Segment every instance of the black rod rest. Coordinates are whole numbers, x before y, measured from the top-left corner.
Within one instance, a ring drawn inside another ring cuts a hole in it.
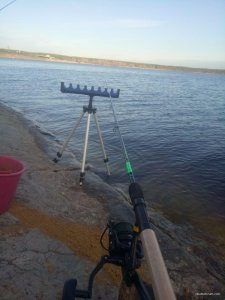
[[[61,82],[61,91],[62,93],[66,93],[81,94],[90,96],[94,97],[95,96],[106,97],[117,98],[119,97],[120,89],[117,89],[116,93],[112,88],[109,93],[108,88],[106,88],[102,90],[99,86],[97,90],[96,91],[93,85],[91,88],[92,89],[88,89],[86,85],[85,85],[83,89],[81,89],[79,84],[78,84],[75,89],[71,83],[70,82],[69,87],[65,87],[64,82]]]

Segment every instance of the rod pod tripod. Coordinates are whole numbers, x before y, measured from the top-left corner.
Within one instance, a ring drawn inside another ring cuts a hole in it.
[[[100,87],[96,90],[92,87],[89,91],[85,85],[82,90],[78,84],[75,89],[70,83],[69,87],[65,87],[64,82],[61,82],[61,93],[68,93],[88,95],[89,97],[89,101],[88,106],[83,106],[83,110],[78,120],[75,124],[71,132],[68,137],[63,144],[62,148],[57,152],[57,156],[53,160],[56,164],[62,156],[62,155],[69,142],[76,130],[79,126],[84,115],[87,114],[87,122],[85,136],[83,155],[80,176],[80,185],[82,185],[85,177],[85,166],[87,154],[88,140],[89,136],[90,124],[91,115],[93,114],[98,134],[104,159],[104,162],[106,166],[107,174],[110,175],[110,172],[108,162],[108,157],[107,157],[100,128],[98,120],[96,114],[97,109],[93,107],[93,97],[95,96],[115,98],[119,97],[120,90],[118,89],[115,93],[112,88],[109,93],[107,87],[102,91]]]

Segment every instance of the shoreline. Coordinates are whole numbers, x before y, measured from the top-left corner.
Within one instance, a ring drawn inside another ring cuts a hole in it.
[[[23,175],[18,186],[16,195],[8,212],[0,215],[0,247],[4,253],[1,257],[0,263],[1,267],[0,275],[1,279],[0,289],[1,299],[15,298],[28,300],[33,298],[50,299],[60,299],[64,282],[76,274],[82,287],[86,287],[89,273],[94,267],[100,257],[104,253],[100,247],[98,240],[105,225],[109,215],[105,213],[105,208],[101,205],[101,201],[88,194],[77,185],[79,173],[78,169],[62,165],[55,165],[41,149],[43,145],[44,138],[32,125],[30,121],[23,118],[21,114],[0,104],[0,128],[1,140],[0,151],[1,155],[11,155],[24,162],[27,169]],[[93,299],[116,299],[118,287],[118,271],[108,267],[99,278],[95,284],[94,295]],[[36,272],[40,273],[40,278],[33,288],[35,281]],[[7,261],[16,261],[12,264],[7,264]],[[98,213],[103,216],[100,221]],[[64,264],[60,257],[66,259]],[[110,292],[110,284],[114,289]],[[32,244],[28,242],[31,238]],[[22,283],[20,277],[24,278]]]
[[[16,112],[12,109],[0,104],[0,130],[1,138],[0,153],[12,155],[25,162],[28,167],[20,182],[14,202],[9,212],[0,216],[0,222],[4,229],[1,233],[4,239],[0,240],[0,244],[5,250],[6,258],[2,260],[2,271],[0,275],[6,285],[11,285],[12,279],[5,276],[5,261],[10,260],[7,255],[11,255],[18,262],[7,272],[13,272],[13,277],[19,279],[20,273],[18,266],[24,271],[24,284],[29,284],[30,276],[34,279],[36,267],[34,258],[37,254],[40,260],[44,260],[45,267],[37,266],[43,277],[53,275],[48,285],[49,289],[56,289],[57,295],[61,293],[64,281],[72,276],[71,271],[71,265],[75,267],[73,271],[78,273],[77,277],[84,278],[80,281],[85,287],[88,279],[84,275],[85,269],[93,267],[93,260],[86,257],[87,250],[91,249],[91,254],[97,258],[101,254],[99,248],[95,245],[99,245],[98,236],[110,217],[120,219],[127,215],[129,221],[132,221],[133,215],[132,209],[123,196],[88,169],[84,188],[80,188],[78,182],[80,167],[78,162],[74,158],[70,164],[52,164],[49,148],[47,155],[43,146],[46,137],[41,134],[35,126],[20,113]],[[196,234],[195,229],[188,225],[179,226],[172,223],[151,207],[150,217],[158,238],[165,261],[177,294],[182,295],[185,289],[191,291],[192,297],[201,288],[212,293],[213,286],[217,286],[217,292],[225,291],[225,285],[222,284],[223,269],[223,263],[217,264],[218,257],[214,252],[202,238],[201,233]],[[112,271],[113,275],[109,277],[103,274],[107,278],[106,283],[96,283],[96,293],[108,299],[115,299],[118,282],[113,291],[109,286],[116,273]],[[65,262],[60,264],[51,257],[46,254],[43,259],[43,252],[40,247],[51,249],[55,242],[65,258]],[[31,245],[23,250],[23,254],[29,261],[34,271],[26,270],[26,261],[21,261],[16,252],[30,236],[35,241],[36,249]],[[78,240],[82,240],[88,235],[88,231],[90,235],[86,240],[88,246],[82,247],[79,241],[77,245],[71,244],[71,239],[76,233]],[[57,281],[57,288],[55,284],[58,268],[63,268],[64,280]],[[40,282],[30,297],[22,299],[31,299],[39,290],[43,291],[44,282]],[[60,223],[62,219],[69,224],[67,228],[76,228],[69,230],[65,240],[61,240],[67,229]],[[0,285],[1,296],[10,292]],[[15,287],[18,294],[23,292],[24,286]],[[60,235],[60,226],[64,228],[63,235]],[[90,238],[95,230],[96,234],[94,240]],[[42,226],[37,223],[43,219]],[[31,262],[28,256],[33,254]],[[32,216],[37,216],[36,222]],[[100,230],[94,229],[97,225]],[[65,263],[69,260],[71,264]],[[44,299],[55,299],[54,297]],[[208,253],[209,248],[212,253]]]
[[[129,62],[113,60],[101,59],[81,57],[61,55],[57,54],[53,54],[30,52],[25,51],[15,50],[0,49],[0,58],[12,59],[27,60],[41,61],[62,63],[77,64],[84,64],[105,66],[112,67],[120,67],[140,69],[149,70],[166,70],[170,71],[171,70],[175,71],[204,73],[225,74],[225,69],[219,69],[197,68],[181,66],[172,66],[153,64],[143,63]]]

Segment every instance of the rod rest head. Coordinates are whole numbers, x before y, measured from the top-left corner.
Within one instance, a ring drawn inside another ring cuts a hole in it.
[[[102,89],[99,86],[97,90],[95,90],[93,85],[90,90],[85,85],[83,89],[81,89],[79,84],[78,84],[75,89],[71,83],[70,82],[69,87],[65,87],[65,86],[64,82],[61,82],[61,92],[64,93],[82,94],[87,95],[91,97],[97,96],[104,97],[118,98],[120,93],[120,89],[117,89],[116,93],[112,88],[109,93],[107,88]]]

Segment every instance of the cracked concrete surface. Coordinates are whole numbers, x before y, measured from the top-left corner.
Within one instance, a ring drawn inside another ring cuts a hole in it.
[[[0,107],[0,134],[1,138],[0,149],[1,155],[5,154],[13,156],[21,160],[26,164],[27,170],[21,178],[16,195],[9,212],[0,215],[0,300],[12,299],[44,299],[49,300],[61,299],[64,282],[71,278],[77,277],[79,288],[86,288],[89,274],[102,254],[99,245],[100,229],[107,220],[108,215],[104,213],[104,208],[99,200],[92,196],[88,196],[86,192],[77,185],[78,170],[73,167],[53,164],[36,143],[38,137],[29,132],[35,130],[24,125],[24,121],[19,116],[9,109]],[[93,299],[117,299],[118,289],[118,283],[112,283],[112,276],[103,270],[101,274],[97,276],[93,293]],[[90,251],[91,256],[87,257]],[[84,252],[82,249],[84,243]]]
[[[20,221],[14,217],[9,213],[5,213],[0,219],[0,254],[1,252],[0,263],[1,266],[0,271],[0,299],[53,299],[61,299],[64,281],[78,276],[78,283],[80,288],[86,288],[89,272],[94,268],[95,264],[78,256],[64,244],[60,241],[52,238],[44,234],[38,229],[30,229],[26,227],[19,229],[16,233],[14,225],[19,225]],[[102,280],[100,275],[100,284],[98,278],[95,284],[93,292],[93,299],[117,299],[117,288],[106,281]],[[8,233],[3,231],[8,228]],[[10,233],[10,226],[12,230]]]

